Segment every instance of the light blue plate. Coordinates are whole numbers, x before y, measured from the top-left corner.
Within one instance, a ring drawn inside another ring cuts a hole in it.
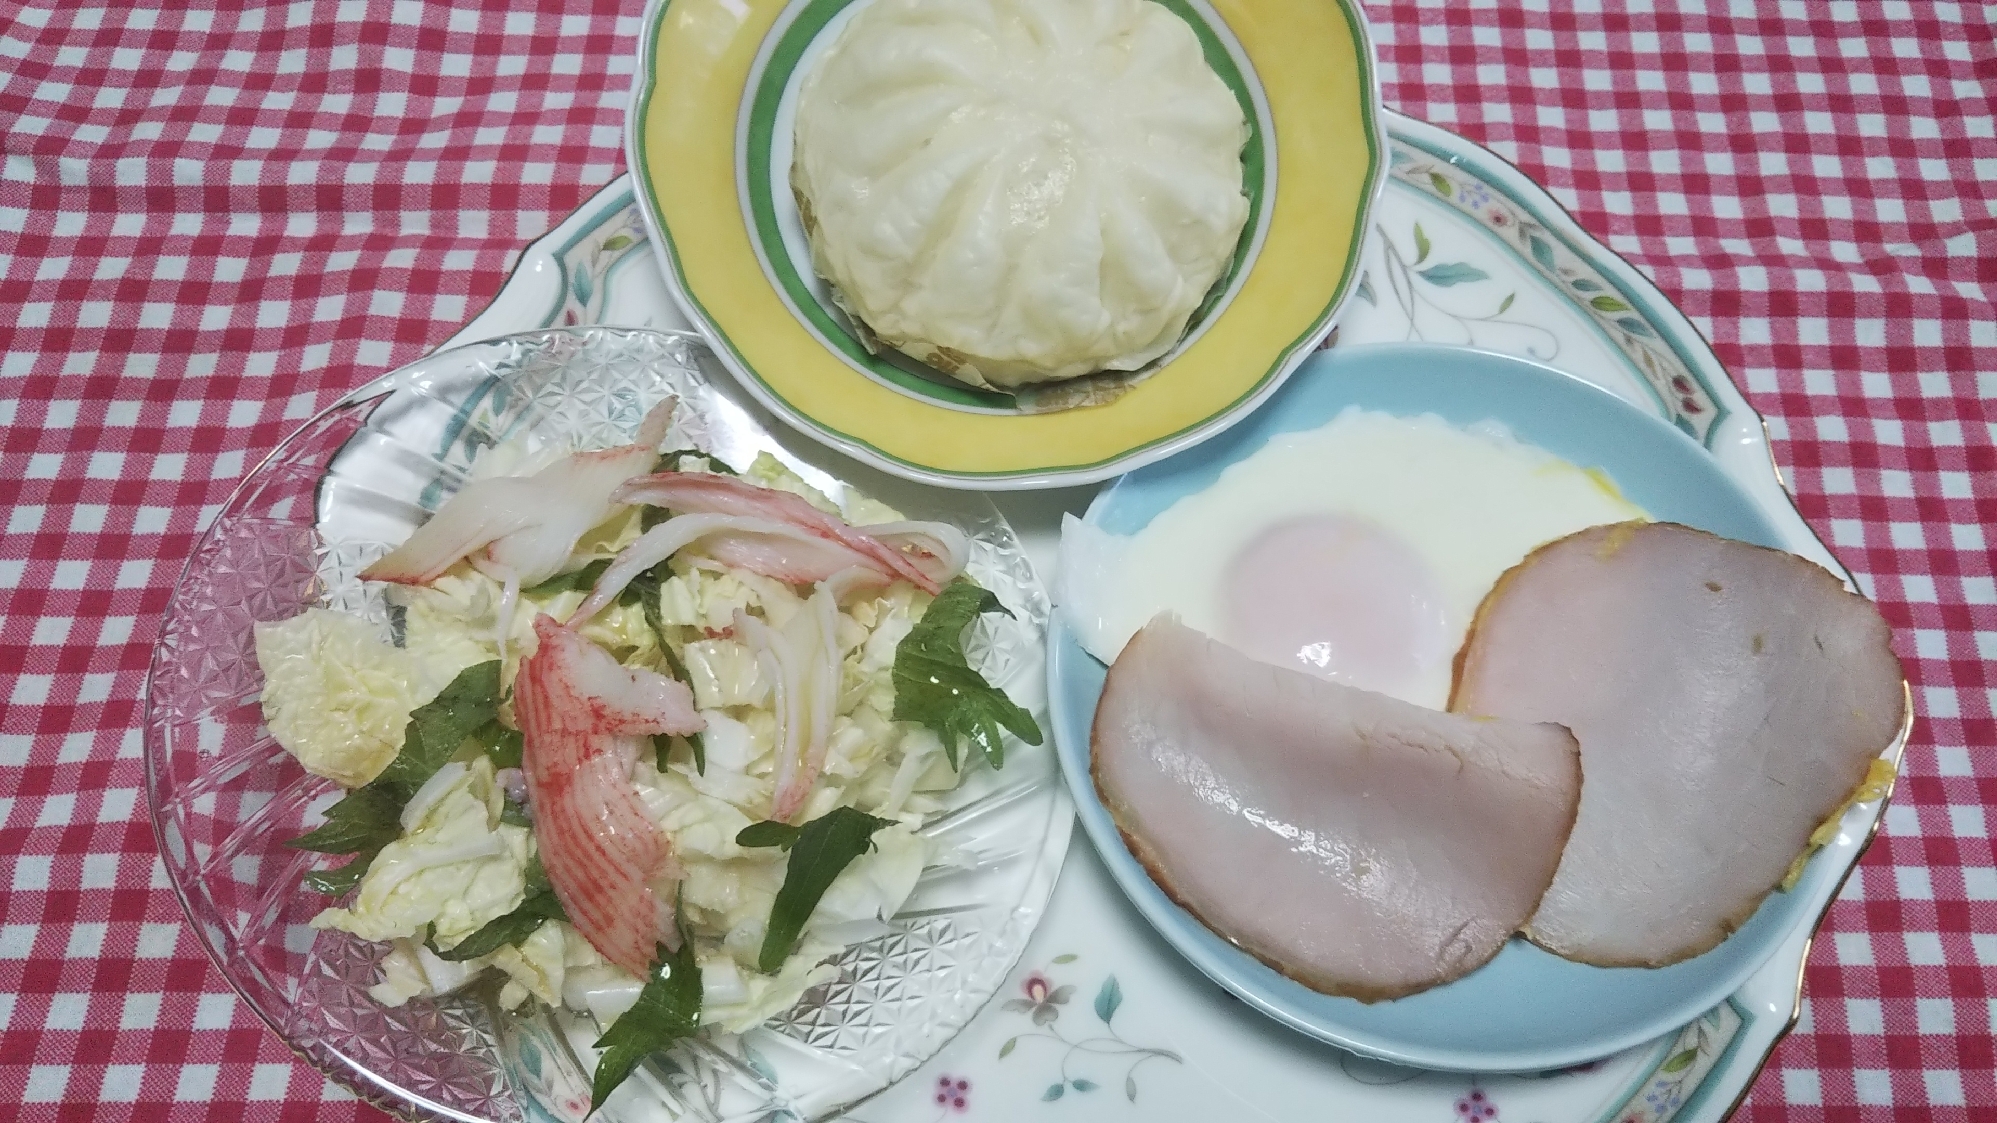
[[[1607,969],[1571,963],[1515,938],[1489,965],[1456,982],[1404,999],[1370,1005],[1317,993],[1276,973],[1212,932],[1166,897],[1127,850],[1096,794],[1089,770],[1089,730],[1106,669],[1082,649],[1058,612],[1049,633],[1051,710],[1058,750],[1082,823],[1119,884],[1158,931],[1197,967],[1253,1007],[1308,1035],[1389,1061],[1426,1068],[1474,1071],[1546,1070],[1582,1063],[1658,1037],[1689,1022],[1736,990],[1798,925],[1809,925],[1804,892],[1772,894],[1742,929],[1711,952],[1662,969]],[[1780,548],[1780,536],[1699,445],[1663,421],[1577,378],[1514,358],[1447,346],[1381,345],[1324,353],[1306,365],[1250,419],[1187,452],[1126,475],[1096,498],[1086,517],[1111,533],[1132,534],[1179,498],[1207,488],[1226,466],[1251,454],[1276,434],[1321,426],[1351,405],[1407,416],[1432,413],[1461,426],[1495,418],[1522,439],[1579,465],[1605,469],[1626,496],[1659,519],[1680,522],[1728,537]],[[1828,865],[1812,863],[1804,885],[1837,875]]]

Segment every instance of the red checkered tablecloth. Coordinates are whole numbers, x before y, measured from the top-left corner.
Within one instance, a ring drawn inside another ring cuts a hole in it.
[[[317,407],[443,340],[498,290],[518,249],[618,173],[639,0],[324,0],[173,7],[13,1],[0,12],[0,696],[0,1119],[382,1119],[298,1061],[240,1005],[194,943],[156,857],[141,794],[140,695],[160,613],[196,534],[247,468]],[[1809,960],[1805,1017],[1756,1084],[1738,1118],[1771,1121],[1997,1119],[1997,723],[1997,596],[1989,541],[1997,515],[1997,5],[1896,0],[1397,1],[1372,5],[1387,102],[1488,144],[1547,185],[1587,226],[1656,279],[1705,331],[1768,423],[1803,512],[1879,601],[1895,627],[1921,716],[1883,832],[1829,918]]]

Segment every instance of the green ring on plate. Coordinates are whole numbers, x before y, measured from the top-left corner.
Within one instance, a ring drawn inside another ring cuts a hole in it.
[[[912,395],[952,406],[1008,411],[1016,408],[1013,395],[917,374],[868,349],[812,289],[783,239],[772,190],[772,153],[781,102],[805,54],[833,20],[858,0],[810,0],[781,35],[758,77],[746,129],[746,193],[767,272],[788,297],[790,305],[850,363],[873,373],[877,378]],[[1250,131],[1242,150],[1243,186],[1250,207],[1228,269],[1212,286],[1187,323],[1186,333],[1193,333],[1225,297],[1251,258],[1268,181],[1263,131],[1250,82],[1210,25],[1184,0],[1154,0],[1192,28],[1208,64],[1236,98]]]

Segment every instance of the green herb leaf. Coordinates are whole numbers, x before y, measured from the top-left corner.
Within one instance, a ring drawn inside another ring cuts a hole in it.
[[[663,562],[638,576],[619,594],[619,604],[639,603],[673,678],[690,685],[690,675],[667,635],[661,605],[661,589],[663,582],[671,576],[668,563]],[[695,732],[683,735],[691,749],[698,773],[705,775],[705,748],[702,733]],[[670,750],[670,737],[661,734],[653,739],[662,767],[666,755]]]
[[[333,897],[342,897],[353,890],[360,882],[378,851],[370,849],[344,865],[334,869],[308,872],[302,879],[302,883],[308,890]]]
[[[498,723],[500,661],[495,660],[464,669],[433,700],[412,710],[399,754],[372,782],[349,793],[328,809],[323,825],[285,843],[289,848],[360,856],[335,870],[307,873],[302,883],[312,891],[339,896],[357,886],[381,848],[401,836],[400,813],[410,797],[472,737],[478,737],[489,753],[504,752],[510,743],[513,763],[518,764],[518,735]]]
[[[611,559],[606,558],[593,561],[576,570],[559,574],[522,591],[522,595],[529,597],[545,597],[568,591],[586,591],[592,589],[601,575],[609,566]]]
[[[371,785],[350,792],[327,809],[325,822],[319,827],[284,843],[289,848],[332,854],[371,854],[401,835],[399,816],[403,801]]]
[[[665,660],[672,675],[676,680],[691,685],[690,674],[680,658],[661,636],[661,647]],[[704,775],[706,758],[703,733],[695,731],[683,735],[691,750],[697,772]],[[654,615],[658,612],[658,600],[655,596],[650,602]]]
[[[405,734],[404,745],[396,757],[368,787],[384,790],[405,802],[415,791],[458,752],[466,739],[498,716],[501,661],[495,660],[465,668],[431,701],[413,710]]]
[[[869,815],[850,807],[839,807],[801,827],[791,847],[784,881],[776,896],[757,966],[765,973],[775,973],[792,950],[806,922],[833,881],[855,859],[872,847],[872,834],[892,822]],[[765,824],[757,824],[745,829],[745,833]]]
[[[518,731],[507,728],[495,718],[479,728],[472,736],[483,746],[486,755],[496,769],[521,768],[524,749],[524,736]]]
[[[768,820],[752,824],[738,832],[735,841],[741,847],[764,847],[777,846],[788,851],[795,842],[804,828],[779,821]]]
[[[506,799],[503,802],[499,820],[502,824],[532,828],[532,822],[520,805],[516,804],[510,799]]]
[[[570,918],[561,908],[561,903],[547,883],[547,873],[541,873],[541,859],[536,855],[527,872],[527,894],[511,913],[485,921],[485,926],[444,949],[437,949],[437,959],[450,959],[456,963],[492,953],[508,945],[517,947],[546,922]],[[539,890],[534,884],[539,872]]]
[[[963,632],[977,616],[994,611],[1011,615],[994,594],[961,577],[944,589],[897,647],[892,672],[895,699],[893,720],[919,722],[940,736],[953,769],[958,766],[960,740],[970,740],[996,768],[1003,766],[1002,726],[1033,746],[1042,743],[1042,734],[1033,717],[969,666],[962,647]]]
[[[701,976],[692,940],[681,923],[680,951],[670,954],[662,943],[656,949],[657,964],[645,984],[635,1005],[620,1016],[595,1044],[601,1050],[592,1085],[592,1110],[599,1108],[645,1057],[697,1032],[702,998]]]
[[[559,904],[551,893],[528,898],[515,910],[491,921],[449,949],[432,948],[439,958],[449,961],[464,961],[487,955],[503,946],[517,946],[533,935],[545,921],[564,917]]]
[[[667,563],[663,563],[636,575],[618,594],[617,603],[622,606],[638,605],[643,609],[647,623],[662,647],[667,647],[662,614],[659,604],[659,592],[663,582],[671,574]]]
[[[531,856],[523,873],[524,891],[529,896],[542,892],[552,891],[552,885],[538,852]]]

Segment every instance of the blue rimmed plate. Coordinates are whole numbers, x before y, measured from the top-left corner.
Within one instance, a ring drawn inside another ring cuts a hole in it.
[[[1314,1037],[1403,1065],[1464,1071],[1549,1070],[1591,1061],[1672,1031],[1713,1007],[1750,977],[1796,927],[1813,922],[1812,898],[1844,872],[1829,862],[1812,863],[1796,891],[1774,893],[1736,934],[1708,954],[1662,969],[1610,969],[1572,963],[1515,938],[1489,965],[1460,980],[1401,1000],[1374,1004],[1320,994],[1284,977],[1211,931],[1169,899],[1128,851],[1090,779],[1089,730],[1107,669],[1085,652],[1058,613],[1049,634],[1051,707],[1059,754],[1086,829],[1119,886],[1168,942],[1208,976],[1263,1013]],[[1196,449],[1132,473],[1097,497],[1087,520],[1115,534],[1132,534],[1175,501],[1208,487],[1227,466],[1251,454],[1277,434],[1321,426],[1351,405],[1408,417],[1432,413],[1460,426],[1495,419],[1520,438],[1582,466],[1606,470],[1626,496],[1658,518],[1781,549],[1782,537],[1759,507],[1685,431],[1585,381],[1527,361],[1475,350],[1425,345],[1377,345],[1324,354],[1306,365],[1255,417]]]

